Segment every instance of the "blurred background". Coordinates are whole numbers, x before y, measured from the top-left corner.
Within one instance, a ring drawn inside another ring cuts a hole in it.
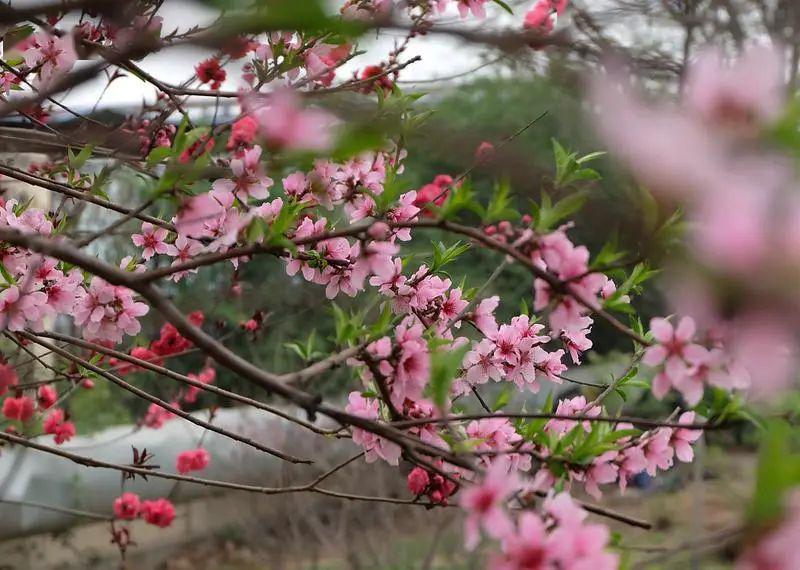
[[[415,39],[405,56],[422,55],[422,61],[403,70],[398,84],[405,94],[416,94],[418,111],[434,111],[427,122],[407,138],[408,157],[402,183],[408,189],[418,188],[443,173],[455,177],[474,165],[474,151],[483,140],[499,144],[544,112],[545,116],[502,148],[491,163],[473,169],[469,182],[485,203],[499,179],[507,181],[520,211],[529,211],[543,190],[552,193],[555,170],[553,140],[582,155],[602,149],[593,135],[582,94],[582,81],[608,52],[626,59],[635,78],[652,93],[677,93],[687,60],[709,43],[734,53],[751,41],[776,41],[786,48],[791,88],[795,86],[800,50],[795,31],[800,22],[800,4],[791,0],[601,0],[573,3],[558,27],[569,41],[544,51],[510,51],[439,35]],[[166,490],[181,502],[176,525],[156,533],[135,522],[137,544],[128,550],[128,567],[175,569],[462,569],[482,567],[483,553],[468,554],[462,549],[458,510],[361,503],[314,495],[211,494],[177,485]],[[698,446],[698,460],[689,467],[678,466],[654,482],[643,478],[623,498],[610,491],[607,505],[655,522],[655,531],[626,530],[625,555],[634,568],[729,568],[732,558],[721,535],[711,552],[691,540],[728,526],[751,487],[755,453],[746,427],[734,432],[711,433]],[[65,469],[62,463],[49,464],[18,450],[0,457],[0,568],[118,568],[117,548],[109,544],[108,523],[88,516],[110,504],[120,485],[117,476]],[[336,320],[318,286],[286,277],[282,261],[265,257],[238,270],[221,263],[167,290],[184,311],[203,310],[212,329],[237,352],[269,370],[284,372],[302,367],[308,355],[332,347]],[[674,212],[659,205],[604,158],[592,163],[603,179],[579,184],[589,197],[570,235],[595,253],[612,237],[629,258],[658,262],[665,242],[652,239]],[[136,426],[147,404],[103,381],[92,390],[82,391],[68,401],[81,437],[64,447],[123,456],[131,442],[168,456],[207,435],[174,422],[160,431]],[[63,103],[92,116],[125,118],[155,99],[153,87],[130,75],[108,84],[102,77],[62,95]],[[356,453],[354,445],[300,433],[278,420],[226,409],[220,421],[268,441],[281,441],[306,454],[324,454],[320,470]],[[269,487],[308,477],[235,447],[215,460],[210,474]],[[359,460],[334,477],[333,488],[408,499],[403,478],[395,469],[362,465]],[[598,321],[592,337],[595,345],[579,378],[600,383],[622,367],[620,338]],[[150,74],[175,83],[208,55],[198,49],[181,48],[149,57],[140,63]],[[27,123],[6,119],[0,125],[2,159],[21,165],[48,161],[48,137],[36,135],[21,154],[13,138]],[[167,0],[163,3],[164,29],[183,29],[213,21],[220,9],[219,3]],[[514,16],[492,4],[487,21],[461,23],[454,10],[442,16],[442,24],[487,32],[517,27],[532,2],[508,2]],[[456,281],[464,275],[468,286],[479,286],[496,268],[497,257],[476,249],[449,268]],[[511,267],[485,293],[531,304],[531,281],[526,271]],[[395,39],[389,34],[364,40],[365,52],[337,72],[345,80],[364,66],[382,61]],[[186,106],[198,124],[235,114],[235,100],[190,100]],[[628,415],[668,414],[677,400],[655,403],[643,393],[640,398],[608,400],[612,411],[624,405]],[[133,250],[123,231],[94,245],[97,256],[117,261]],[[331,371],[315,389],[334,400],[345,394],[351,380],[345,368]],[[120,175],[113,183],[113,200],[124,204],[142,190],[140,178]],[[177,387],[141,371],[129,379],[168,401]],[[357,118],[364,110],[364,97],[342,94],[327,102],[341,115]],[[644,318],[663,312],[663,301],[656,285],[635,301]],[[73,231],[86,233],[109,223],[108,215],[88,206]],[[219,368],[216,384],[249,396],[250,385]],[[206,364],[199,354],[188,354],[172,363],[178,372],[197,373]],[[14,504],[14,498],[70,505],[61,513]],[[240,328],[256,308],[266,324],[255,338]],[[50,123],[67,131],[78,126],[74,118],[53,108]],[[139,339],[156,338],[162,322],[151,312]],[[6,197],[36,192],[17,183],[1,182]],[[564,384],[559,395],[594,394],[593,389]],[[503,320],[519,313],[519,306],[505,302],[497,314]],[[213,402],[201,393],[195,410],[206,417]],[[337,302],[343,311],[360,311],[359,305],[340,298]],[[235,89],[239,80],[232,66],[224,88]],[[431,243],[414,243],[420,264]],[[32,381],[42,372],[33,364],[25,372]],[[89,486],[108,496],[86,496]],[[101,170],[102,160],[88,166]]]

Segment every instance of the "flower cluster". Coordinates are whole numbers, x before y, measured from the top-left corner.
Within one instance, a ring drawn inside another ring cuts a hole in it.
[[[458,490],[458,484],[438,473],[431,472],[419,466],[413,469],[407,476],[407,485],[409,490],[417,497],[426,496],[432,504],[447,506],[449,497],[455,494]]]
[[[193,471],[199,471],[203,470],[209,465],[211,457],[208,451],[202,448],[191,450],[182,451],[177,457],[176,462],[176,469],[179,473],[184,474]]]
[[[659,470],[667,470],[672,467],[675,458],[682,462],[691,462],[694,456],[692,445],[701,435],[702,431],[679,427],[674,428],[662,427],[643,432],[634,429],[633,425],[622,422],[617,424],[610,431],[598,425],[592,426],[589,420],[580,421],[559,419],[548,421],[544,430],[561,441],[575,429],[589,434],[594,430],[601,430],[599,438],[613,443],[613,449],[604,452],[585,465],[568,461],[556,461],[565,471],[566,479],[581,482],[588,493],[597,498],[601,497],[600,485],[617,483],[623,492],[632,478],[643,472],[655,477]],[[560,401],[555,414],[580,416],[588,419],[601,413],[601,408],[593,406],[589,407],[583,396]],[[541,488],[550,488],[558,479],[548,467],[541,467],[535,478],[537,486]],[[695,412],[685,412],[677,419],[680,424],[691,425],[695,420]],[[560,451],[568,459],[580,446],[581,438],[577,437],[577,442]],[[543,445],[538,451],[542,458],[548,461],[549,449]]]
[[[501,542],[501,554],[491,562],[491,568],[499,570],[521,570],[527,568],[575,568],[590,567],[612,570],[618,568],[618,557],[606,550],[611,536],[606,526],[586,523],[587,513],[577,505],[567,493],[547,496],[541,515],[531,511],[523,511],[516,521],[512,518],[508,507],[512,497],[524,491],[517,477],[501,462],[496,462],[480,482],[463,490],[460,504],[467,512],[465,523],[465,543],[468,549],[474,549],[479,542],[481,529],[488,536]]]
[[[49,412],[43,423],[43,429],[46,434],[54,435],[54,442],[59,445],[69,440],[76,435],[76,429],[74,423],[65,419],[66,415],[64,411],[60,409],[56,409]]]
[[[690,406],[696,406],[702,397],[706,383],[729,390],[744,389],[750,387],[750,376],[746,368],[737,364],[725,350],[721,342],[709,349],[694,342],[695,332],[695,323],[691,317],[683,317],[675,328],[668,320],[661,318],[653,318],[649,327],[656,343],[646,350],[643,359],[643,363],[660,369],[653,382],[652,388],[655,396],[661,400],[672,387],[678,390]]]
[[[114,514],[117,519],[124,520],[134,520],[140,517],[149,524],[163,528],[170,526],[175,518],[175,509],[171,502],[165,498],[161,498],[153,500],[141,500],[137,494],[130,492],[125,492],[113,501],[113,506]]]

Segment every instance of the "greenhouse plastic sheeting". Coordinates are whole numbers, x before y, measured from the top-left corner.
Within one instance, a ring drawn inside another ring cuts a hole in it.
[[[88,437],[77,437],[58,448],[96,459],[119,464],[131,464],[133,460],[131,445],[154,455],[150,463],[159,465],[161,470],[175,473],[175,457],[183,450],[196,448],[201,443],[211,453],[211,465],[199,475],[205,478],[263,484],[276,476],[285,463],[272,456],[183,420],[173,419],[159,429],[137,428],[133,426],[114,427]],[[76,509],[110,516],[113,501],[122,491],[122,474],[118,471],[101,468],[89,468],[57,456],[19,446],[3,448],[0,454],[0,500],[33,502],[61,508]],[[217,410],[213,420],[214,425],[245,435],[267,446],[295,453],[308,446],[313,434],[289,422],[251,408],[228,408]],[[0,502],[0,539],[63,529],[87,521],[68,514],[35,507]],[[209,494],[213,488],[150,477],[147,481],[138,478],[125,481],[125,490],[138,493],[143,498],[169,497],[178,501]],[[208,421],[209,411],[200,411],[192,415]],[[51,436],[36,439],[41,443],[54,446]]]

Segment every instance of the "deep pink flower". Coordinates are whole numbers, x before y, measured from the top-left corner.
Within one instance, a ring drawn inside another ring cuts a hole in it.
[[[200,471],[206,468],[210,462],[210,454],[206,449],[202,448],[184,451],[179,454],[176,461],[176,468],[179,473],[184,474],[193,471]]]
[[[226,78],[227,74],[220,64],[220,62],[217,58],[213,57],[201,62],[195,66],[196,76],[202,84],[210,83],[211,89],[215,90],[219,89]]]
[[[139,514],[141,503],[139,496],[137,494],[130,492],[126,492],[114,500],[113,507],[114,513],[116,518],[124,520],[135,520]]]
[[[6,363],[0,363],[0,396],[1,396],[7,393],[9,389],[15,387],[18,383],[18,376],[14,367]]]
[[[50,385],[43,385],[38,388],[37,395],[38,406],[43,410],[52,407],[56,402],[58,398],[57,390]]]
[[[170,526],[175,517],[175,511],[174,507],[170,501],[164,498],[142,501],[140,509],[141,514],[145,521],[149,524],[164,528]]]
[[[430,483],[430,478],[426,470],[417,466],[409,474],[407,478],[407,485],[409,490],[415,495],[419,495],[423,493]]]
[[[250,116],[246,116],[233,123],[231,130],[231,134],[225,147],[229,150],[234,150],[243,147],[248,147],[253,145],[258,129],[258,124],[254,118]]]
[[[65,420],[65,412],[60,409],[56,409],[49,412],[43,423],[43,429],[46,434],[50,434],[55,436],[54,440],[57,446],[69,440],[76,435],[76,429],[73,423]]]
[[[33,400],[25,395],[20,397],[9,397],[4,400],[2,408],[3,415],[8,419],[21,421],[25,422],[32,418],[35,411],[35,405]]]

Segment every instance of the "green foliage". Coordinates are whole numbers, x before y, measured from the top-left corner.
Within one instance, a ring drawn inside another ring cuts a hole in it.
[[[510,180],[504,179],[495,184],[494,190],[490,201],[482,216],[482,223],[489,224],[503,220],[516,220],[521,216],[512,206]]]
[[[756,489],[748,513],[750,521],[756,524],[765,524],[780,516],[784,509],[788,491],[800,484],[800,451],[797,432],[785,422],[776,420],[768,424],[762,440],[757,471]]]
[[[324,352],[318,349],[316,331],[314,328],[308,336],[305,342],[289,342],[284,344],[284,346],[299,357],[304,363],[308,363],[326,356]]]
[[[430,395],[434,403],[440,408],[444,408],[449,400],[450,388],[460,369],[464,357],[469,347],[463,346],[453,350],[443,349],[431,349],[431,376],[429,386]]]
[[[626,279],[620,284],[615,292],[604,301],[604,308],[624,312],[630,314],[635,314],[635,310],[628,301],[623,297],[642,293],[642,284],[659,273],[659,270],[652,270],[648,269],[646,264],[639,262],[634,268]]]
[[[115,390],[108,381],[102,379],[95,381],[94,389],[88,390],[80,389],[68,402],[69,409],[75,422],[78,433],[85,434],[106,427],[133,423],[132,410],[126,406],[124,398],[120,398],[120,392]]]
[[[440,209],[431,205],[427,206],[439,214],[442,219],[449,220],[457,220],[463,212],[468,211],[481,215],[483,210],[479,203],[475,192],[470,181],[466,180],[459,186],[451,186],[449,196]]]
[[[509,14],[513,15],[514,14],[513,10],[507,3],[502,0],[492,0],[493,2],[499,6],[505,11]]]
[[[562,221],[568,218],[580,210],[586,201],[587,195],[583,192],[577,192],[569,195],[553,204],[549,195],[543,190],[541,194],[541,200],[539,204],[533,203],[533,216],[535,220],[535,227],[537,231],[544,233],[553,230]]]
[[[82,148],[80,152],[76,155],[71,148],[67,148],[68,154],[68,163],[71,169],[76,170],[80,170],[91,156],[93,151],[94,145],[88,144]]]
[[[579,158],[576,152],[568,152],[557,140],[552,139],[553,148],[556,165],[556,172],[554,184],[557,188],[564,187],[583,181],[591,181],[600,180],[601,176],[596,170],[589,168],[584,168],[583,165],[605,155],[605,152],[594,152]]]
[[[358,340],[367,330],[365,324],[366,310],[362,311],[346,311],[340,307],[337,303],[331,303],[331,308],[335,321],[335,340],[338,346],[345,346],[349,344],[355,344]]]
[[[448,246],[441,242],[432,242],[433,250],[433,261],[430,268],[431,272],[435,273],[439,271],[445,266],[453,262],[472,247],[469,243],[464,243],[460,241]]]

